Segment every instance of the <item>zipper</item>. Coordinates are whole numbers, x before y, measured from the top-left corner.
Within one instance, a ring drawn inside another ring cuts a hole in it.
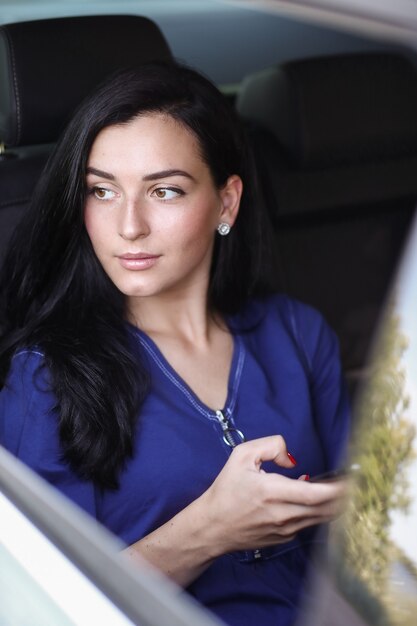
[[[230,423],[221,410],[216,410],[216,416],[222,428],[223,432],[223,440],[229,447],[234,448],[239,444],[245,441],[245,437],[241,431],[235,428],[230,426]]]
[[[229,447],[234,448],[239,444],[244,442],[245,438],[242,432],[230,425],[230,421],[229,421],[221,410],[216,410],[216,416],[222,428],[223,434],[223,440]],[[258,560],[262,558],[262,553],[260,549],[256,549],[252,551],[252,555],[254,560]]]
[[[151,357],[157,366],[170,381],[181,391],[196,410],[206,418],[220,422],[223,433],[223,441],[232,449],[245,441],[245,437],[241,431],[230,425],[230,422],[221,410],[216,410],[213,416],[213,410],[209,410],[207,406],[203,405],[178,375],[171,367],[150,337],[138,328],[132,327],[131,332],[141,345]],[[228,400],[228,413],[231,414],[235,406],[239,384],[245,358],[245,352],[243,343],[237,334],[235,337],[235,347],[232,364],[232,369],[234,373],[233,380],[233,393]],[[255,549],[252,553],[254,559],[260,559],[262,555],[260,549]]]

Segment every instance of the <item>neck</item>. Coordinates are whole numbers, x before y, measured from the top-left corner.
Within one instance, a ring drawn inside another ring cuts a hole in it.
[[[203,290],[196,298],[196,292],[177,294],[174,298],[166,294],[162,294],[157,296],[132,298],[128,300],[128,320],[152,337],[174,337],[191,343],[200,344],[210,341],[210,337],[214,327],[224,326],[221,316],[209,310],[207,299],[207,290]]]

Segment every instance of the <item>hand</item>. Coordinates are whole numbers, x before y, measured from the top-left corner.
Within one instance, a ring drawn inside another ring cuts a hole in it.
[[[294,466],[288,457],[284,439],[280,436],[272,436],[243,443],[236,447],[222,470],[209,489],[162,526],[128,548],[125,555],[134,560],[139,554],[179,584],[187,587],[221,554],[238,550],[251,550],[291,540],[302,528],[332,520],[341,513],[348,480],[329,483],[310,483],[302,479],[296,480],[262,470],[262,462],[274,461],[277,465],[288,468]]]
[[[281,436],[271,436],[243,443],[235,448],[225,466],[209,489],[202,495],[200,504],[205,504],[208,531],[211,543],[216,551],[216,555],[237,550],[248,550],[290,541],[303,528],[330,521],[335,518],[342,512],[348,481],[340,480],[330,483],[322,483],[311,484],[304,480],[296,480],[273,473],[267,473],[262,470],[262,462],[273,461],[279,466],[288,468],[294,466],[288,457],[285,441]]]

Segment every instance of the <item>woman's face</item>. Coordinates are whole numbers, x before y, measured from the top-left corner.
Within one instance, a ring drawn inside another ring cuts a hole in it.
[[[105,271],[120,291],[130,298],[161,295],[179,295],[190,289],[207,289],[214,237],[218,224],[223,221],[232,225],[237,214],[243,184],[238,176],[231,176],[221,190],[217,189],[213,182],[210,170],[201,157],[197,140],[191,132],[168,115],[149,114],[135,118],[127,124],[115,125],[103,129],[96,137],[89,156],[87,170],[87,198],[85,204],[85,226],[96,254]]]

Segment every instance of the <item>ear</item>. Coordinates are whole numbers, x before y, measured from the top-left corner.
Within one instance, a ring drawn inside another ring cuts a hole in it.
[[[221,207],[221,211],[219,217],[220,221],[223,221],[227,223],[232,227],[237,217],[243,190],[243,184],[241,178],[237,175],[232,175],[227,180],[224,186],[220,189]]]

